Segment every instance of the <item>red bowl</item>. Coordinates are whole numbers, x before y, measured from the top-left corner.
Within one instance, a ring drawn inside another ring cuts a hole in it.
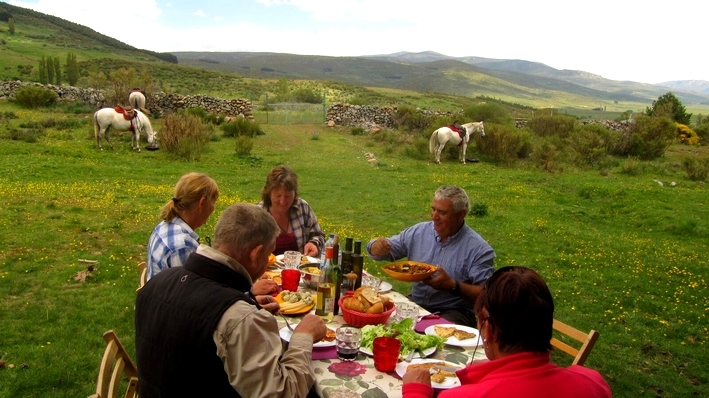
[[[345,297],[341,297],[338,302],[340,310],[344,319],[347,324],[360,328],[366,325],[372,325],[385,324],[395,309],[394,303],[390,302],[384,312],[377,314],[369,314],[356,311],[344,307],[343,302]]]

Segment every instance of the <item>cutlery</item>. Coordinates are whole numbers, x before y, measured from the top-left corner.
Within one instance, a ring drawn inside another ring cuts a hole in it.
[[[407,356],[405,359],[406,362],[411,362],[411,361],[413,358],[413,356],[416,351],[414,350],[412,350]]]
[[[420,322],[421,320],[430,319],[436,319],[440,317],[437,314],[441,313],[439,312],[441,311],[437,311],[426,315],[422,315],[417,318],[416,322]]]
[[[431,367],[431,371],[434,371],[435,373],[434,369],[439,369],[437,370],[452,372],[456,372],[461,369],[461,368],[450,366],[439,365],[435,365]]]
[[[292,332],[294,332],[294,330],[293,328],[288,321],[288,319],[282,314],[280,314],[282,318],[283,318],[288,329]]]

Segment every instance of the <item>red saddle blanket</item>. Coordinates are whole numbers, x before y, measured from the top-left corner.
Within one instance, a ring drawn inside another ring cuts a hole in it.
[[[455,132],[460,136],[461,140],[461,141],[458,145],[458,146],[462,145],[465,140],[465,136],[466,132],[465,129],[461,128],[458,128],[461,126],[454,125],[452,124],[448,126],[448,128]]]
[[[131,121],[129,130],[132,132],[135,131],[135,127],[133,123],[132,119],[134,119],[137,115],[135,111],[131,111],[130,115],[122,108],[118,106],[117,106],[113,108],[116,112],[122,114],[125,120],[127,120]]]

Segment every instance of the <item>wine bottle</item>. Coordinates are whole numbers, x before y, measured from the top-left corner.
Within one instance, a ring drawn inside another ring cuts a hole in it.
[[[331,321],[334,315],[334,308],[333,301],[337,287],[331,278],[330,274],[331,268],[332,270],[333,247],[325,247],[325,257],[324,266],[321,273],[320,281],[318,284],[317,290],[316,315],[317,315],[326,320]]]
[[[334,283],[335,289],[335,293],[333,301],[333,315],[339,315],[339,308],[340,288],[342,281],[343,273],[339,264],[339,236],[335,235],[333,243],[333,250],[332,267],[329,272],[330,274],[330,280]]]
[[[330,234],[328,240],[326,241],[322,251],[321,254],[320,269],[322,270],[324,267],[325,260],[326,254],[326,248],[328,247],[332,247],[334,239],[335,234]]]
[[[351,259],[353,247],[353,237],[346,237],[345,249],[342,253],[342,259],[340,263],[340,268],[342,269],[343,275],[347,274],[352,272],[352,261]]]
[[[362,241],[354,241],[354,251],[351,257],[352,259],[352,270],[357,276],[357,278],[354,286],[355,290],[361,287],[362,281],[363,264],[362,245]]]

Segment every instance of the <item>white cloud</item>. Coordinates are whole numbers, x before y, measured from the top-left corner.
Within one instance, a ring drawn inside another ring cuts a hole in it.
[[[193,14],[193,15],[203,17],[207,16],[206,15],[203,10],[196,10]]]

